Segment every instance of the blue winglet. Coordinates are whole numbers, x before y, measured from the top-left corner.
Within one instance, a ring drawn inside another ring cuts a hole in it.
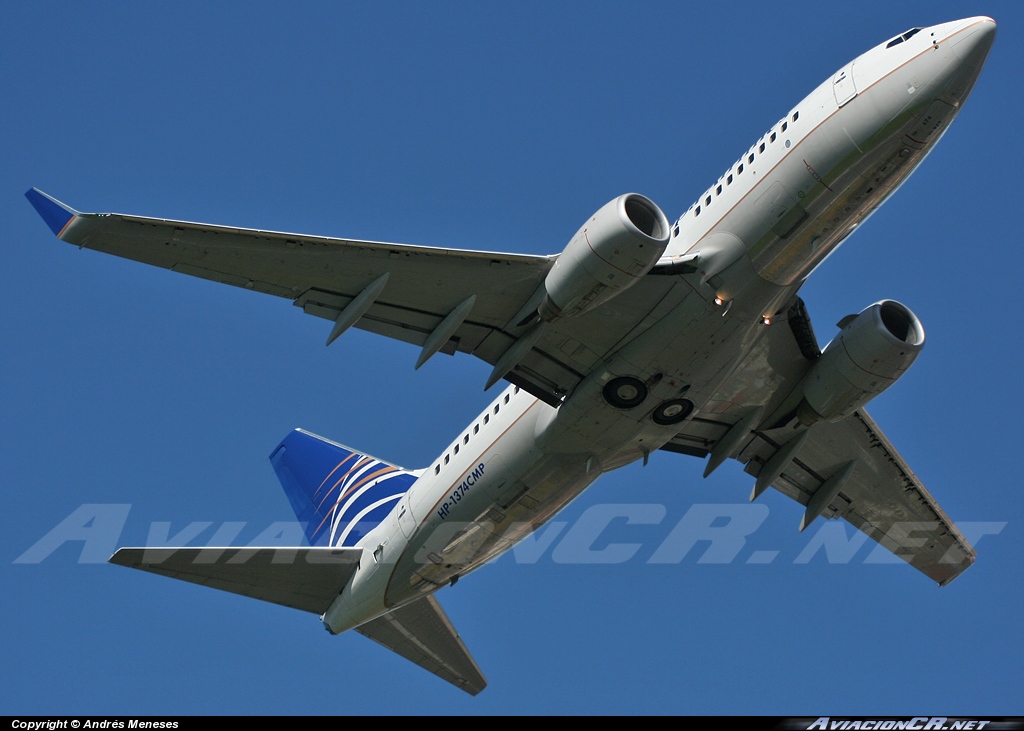
[[[25,195],[26,197],[53,232],[59,237],[68,224],[79,212],[56,200],[33,186]]]

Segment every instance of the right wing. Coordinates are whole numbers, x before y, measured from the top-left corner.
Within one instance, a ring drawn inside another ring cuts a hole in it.
[[[552,257],[465,251],[294,234],[119,214],[90,214],[77,212],[34,188],[26,195],[61,241],[186,274],[290,299],[308,313],[334,320],[342,309],[384,272],[390,275],[385,292],[356,326],[422,346],[439,321],[472,294],[478,295],[470,316],[452,346],[472,353],[493,329],[502,329],[544,278],[553,261]]]
[[[371,305],[355,319],[353,326],[422,347],[421,362],[429,355],[431,334],[437,334],[436,352],[467,352],[493,365],[528,331],[522,318],[536,310],[540,286],[557,257],[460,250],[294,234],[111,213],[80,213],[33,187],[26,196],[60,241],[214,281],[290,299],[306,313],[335,322],[363,292]],[[643,322],[671,288],[676,277],[651,277],[617,297],[613,305],[549,328],[505,378],[555,406],[606,353]],[[445,323],[458,325],[450,333]]]
[[[487,682],[459,635],[437,601],[431,594],[357,627],[357,631],[468,693],[475,696],[486,687]]]

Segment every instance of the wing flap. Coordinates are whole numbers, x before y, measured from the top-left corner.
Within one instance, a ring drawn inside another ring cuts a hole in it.
[[[172,548],[121,548],[110,558],[109,562],[317,614],[323,614],[350,580],[358,565],[362,552],[361,548],[268,548],[234,547]]]
[[[487,682],[462,640],[436,599],[430,595],[402,607],[358,627],[357,631],[423,668],[472,695],[476,695],[486,687]]]

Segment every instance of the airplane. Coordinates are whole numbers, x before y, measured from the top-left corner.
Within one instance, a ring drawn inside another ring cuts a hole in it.
[[[285,233],[112,213],[80,213],[34,187],[25,194],[58,239],[71,244],[292,300],[303,312],[331,321],[327,346],[352,326],[419,346],[416,369],[438,353],[470,353],[493,367],[484,389],[504,380],[506,388],[425,468],[407,469],[297,428],[284,438],[269,457],[310,545],[291,547],[125,547],[109,561],[314,613],[332,635],[354,629],[474,696],[488,683],[434,595],[535,532],[604,473],[666,451],[707,459],[705,477],[733,458],[754,478],[753,501],[770,486],[803,505],[800,531],[820,518],[846,520],[943,587],[972,565],[977,555],[863,407],[906,373],[924,347],[924,325],[908,307],[894,300],[879,301],[839,321],[840,331],[822,350],[798,292],[806,279],[909,178],[943,136],[974,87],[995,38],[996,23],[983,16],[905,30],[837,70],[765,133],[672,223],[654,201],[633,192],[618,196],[587,219],[559,255],[543,256],[436,248]]]

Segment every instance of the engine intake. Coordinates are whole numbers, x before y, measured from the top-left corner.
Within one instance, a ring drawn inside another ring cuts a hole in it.
[[[803,381],[803,400],[798,409],[798,416],[803,423],[810,424],[820,420],[837,421],[848,416],[888,388],[907,371],[923,348],[925,340],[924,326],[909,308],[893,300],[884,300],[868,307],[846,324],[841,331],[828,345]]]
[[[544,281],[545,295],[538,309],[540,316],[547,322],[578,315],[591,310],[636,283],[651,269],[664,253],[670,238],[670,224],[662,210],[648,198],[631,192],[614,199],[600,209],[582,226],[559,256]]]

